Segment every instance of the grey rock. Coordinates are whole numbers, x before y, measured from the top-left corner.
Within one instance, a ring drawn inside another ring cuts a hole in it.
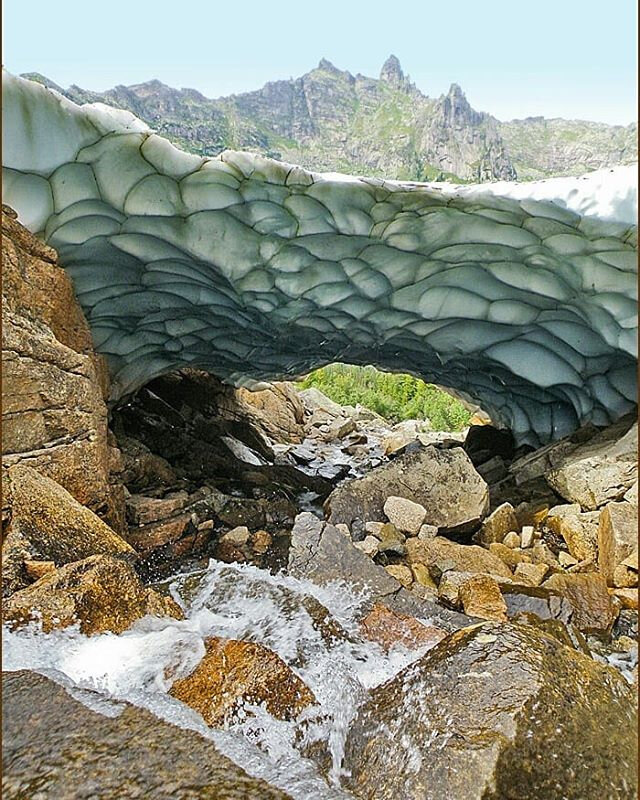
[[[353,530],[363,530],[365,521],[383,519],[384,502],[392,495],[411,500],[423,506],[428,511],[424,523],[436,526],[442,531],[474,531],[489,508],[488,486],[475,470],[467,455],[460,447],[444,450],[430,446],[413,453],[403,454],[393,461],[372,471],[364,477],[339,486],[327,499],[325,506],[329,523],[344,522]]]

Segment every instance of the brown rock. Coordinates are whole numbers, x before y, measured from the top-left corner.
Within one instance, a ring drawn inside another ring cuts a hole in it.
[[[280,443],[301,443],[304,437],[305,408],[293,384],[286,382],[270,384],[268,388],[255,392],[244,389],[237,389],[235,393],[238,404],[246,410],[248,416],[256,427],[273,441]]]
[[[514,568],[520,563],[530,563],[533,557],[528,553],[519,550],[515,550],[499,542],[495,542],[489,545],[489,549],[490,553],[497,557],[507,565]]]
[[[631,569],[623,564],[621,564],[614,568],[613,581],[613,586],[620,588],[630,588],[638,585],[638,571]]]
[[[543,587],[561,594],[568,600],[573,609],[572,622],[582,631],[586,633],[609,633],[618,615],[618,611],[611,599],[604,578],[595,572],[589,574],[553,575],[543,583]]]
[[[618,503],[610,503],[601,511],[598,532],[598,565],[608,584],[613,585],[615,568],[631,555],[637,547],[638,513],[638,508],[625,501]]]
[[[413,617],[392,611],[382,604],[376,603],[373,608],[362,621],[361,626],[363,635],[367,638],[380,644],[387,652],[394,644],[400,644],[408,648],[433,647],[447,635],[442,629],[432,626],[425,625]]]
[[[506,535],[503,540],[503,544],[507,547],[512,549],[516,549],[520,548],[521,542],[520,535],[514,531],[509,531]]]
[[[514,798],[545,800],[583,800],[599,798],[632,800],[637,790],[637,742],[634,734],[638,719],[633,690],[618,672],[593,660],[531,626],[505,623],[484,623],[455,632],[418,660],[372,691],[349,727],[344,749],[345,789],[366,800],[480,800]]]
[[[146,555],[155,549],[178,541],[183,535],[191,521],[191,516],[188,512],[165,520],[136,527],[130,527],[126,537],[128,542],[141,554]]]
[[[442,575],[440,582],[437,588],[438,598],[446,604],[456,609],[461,609],[462,605],[460,594],[460,590],[462,586],[474,573],[468,572],[462,572],[454,570],[449,570]]]
[[[264,704],[268,712],[278,719],[289,720],[296,718],[304,708],[315,703],[315,696],[297,675],[275,653],[256,643],[223,639],[212,637],[205,642],[207,652],[194,671],[188,677],[175,681],[169,693],[200,713],[208,725],[220,726],[231,720],[242,703]]]
[[[41,675],[23,670],[3,674],[2,702],[4,732],[3,794],[6,798],[37,797],[65,800],[95,799],[140,800],[145,797],[159,800],[292,800],[290,796],[259,779],[250,777],[198,732],[177,727],[147,710],[119,700],[117,715],[98,713],[72,697],[64,687]],[[95,692],[94,699],[102,705],[101,695]],[[83,700],[93,695],[85,690]]]
[[[413,574],[411,569],[407,566],[400,564],[395,565],[389,565],[385,567],[385,570],[403,586],[408,589],[413,584]]]
[[[539,586],[542,582],[547,574],[549,569],[546,564],[539,564],[519,563],[516,567],[514,574],[514,582],[520,582],[526,585]]]
[[[54,561],[58,566],[96,554],[134,554],[133,548],[90,510],[82,506],[58,484],[27,466],[17,465],[7,471],[8,486],[10,491],[11,519],[6,538],[3,544],[3,591],[5,596],[29,583],[25,576],[20,576],[18,560],[8,553],[16,548],[23,553],[23,559]]]
[[[28,559],[24,559],[24,568],[28,576],[31,580],[36,581],[44,575],[50,572],[55,571],[56,567],[54,561],[41,561]]]
[[[126,500],[127,519],[131,525],[139,526],[167,519],[189,503],[189,494],[184,491],[167,494],[164,498],[155,498],[137,494],[130,495]]]
[[[623,608],[627,609],[638,610],[638,587],[634,588],[609,588],[609,593],[620,601]]]
[[[510,577],[512,573],[503,561],[492,553],[477,545],[461,545],[443,537],[439,536],[433,539],[424,541],[417,538],[412,538],[407,541],[408,558],[410,563],[421,563],[429,566],[440,560],[448,560],[452,562],[451,568],[461,572],[484,573],[494,573],[501,576]]]
[[[56,263],[57,253],[34,237],[15,220],[2,213],[3,242],[2,263],[3,284],[2,447],[4,467],[22,464],[32,467],[60,484],[78,501],[98,514],[119,531],[124,529],[124,495],[112,471],[118,464],[108,437],[106,404],[107,374],[104,359],[93,350],[90,331],[75,297],[70,279]],[[3,509],[11,501],[3,479]]]
[[[508,533],[519,529],[518,520],[512,505],[509,503],[503,503],[490,514],[484,521],[479,532],[478,537],[480,542],[487,545],[496,542],[502,542]]]
[[[521,529],[525,526],[531,526],[535,529],[545,520],[549,510],[548,504],[544,502],[522,502],[516,507],[515,512],[518,523],[517,529]]]
[[[272,538],[271,534],[264,530],[258,530],[251,535],[251,544],[254,552],[259,555],[264,555],[270,547],[272,543]]]
[[[460,597],[464,612],[468,615],[487,620],[502,621],[507,621],[507,608],[502,596],[499,585],[494,579],[487,575],[476,574],[471,576],[460,588]]]
[[[162,596],[151,589],[145,588],[131,566],[119,558],[105,555],[95,555],[80,561],[68,564],[46,574],[32,585],[13,594],[3,605],[3,619],[13,627],[24,625],[34,619],[40,619],[45,632],[79,623],[81,632],[87,635],[108,631],[120,633],[127,629],[137,620],[148,614],[182,618],[182,611],[171,598]]]
[[[545,521],[545,525],[553,532],[563,538],[572,556],[578,561],[589,559],[595,560],[597,554],[598,528],[600,511],[582,512],[578,503],[570,505],[559,506],[551,509]]]

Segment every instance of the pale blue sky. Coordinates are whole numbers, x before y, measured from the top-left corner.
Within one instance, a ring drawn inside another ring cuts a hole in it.
[[[636,0],[421,0],[320,0],[243,0],[222,2],[201,0],[81,2],[77,0],[5,0],[3,4],[4,28],[4,65],[10,72],[40,71],[64,87],[72,83],[96,90],[158,78],[173,87],[191,86],[212,97],[259,88],[268,80],[299,76],[314,67],[323,56],[342,69],[376,77],[384,60],[393,51],[422,92],[434,97],[446,91],[453,81],[461,85],[475,109],[488,111],[501,119],[538,115],[586,119],[625,124],[636,119]]]

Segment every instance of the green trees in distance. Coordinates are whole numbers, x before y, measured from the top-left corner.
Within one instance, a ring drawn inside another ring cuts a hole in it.
[[[298,386],[302,389],[316,387],[331,399],[342,405],[361,405],[374,411],[393,423],[408,419],[429,419],[434,430],[459,431],[469,424],[470,414],[458,400],[437,387],[406,374],[393,374],[379,371],[372,366],[361,367],[342,364],[333,364],[310,373]]]

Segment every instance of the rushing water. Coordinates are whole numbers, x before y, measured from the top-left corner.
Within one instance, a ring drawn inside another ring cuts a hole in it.
[[[215,742],[219,749],[252,775],[261,777],[300,800],[327,800],[352,796],[340,788],[343,747],[348,728],[369,690],[388,679],[423,653],[424,649],[409,650],[399,646],[386,653],[376,644],[359,638],[356,616],[365,598],[340,582],[324,587],[281,574],[275,575],[246,564],[225,564],[211,560],[207,570],[181,575],[164,583],[186,612],[185,620],[148,617],[120,635],[108,633],[87,637],[74,628],[45,634],[33,626],[13,632],[3,629],[3,661],[5,670],[31,669],[49,675],[71,689],[74,696],[100,713],[118,714],[118,701],[127,700],[178,726],[195,730]],[[267,646],[288,663],[314,692],[320,709],[305,711],[295,723],[275,720],[262,707],[244,706],[242,717],[224,731],[207,728],[200,715],[166,693],[174,680],[189,674],[205,654],[204,641],[209,635],[248,640]],[[323,744],[330,755],[332,767],[326,781],[313,762],[300,753],[313,742]],[[333,626],[344,632],[337,637],[327,635],[326,625],[313,613],[315,600],[328,609]]]

